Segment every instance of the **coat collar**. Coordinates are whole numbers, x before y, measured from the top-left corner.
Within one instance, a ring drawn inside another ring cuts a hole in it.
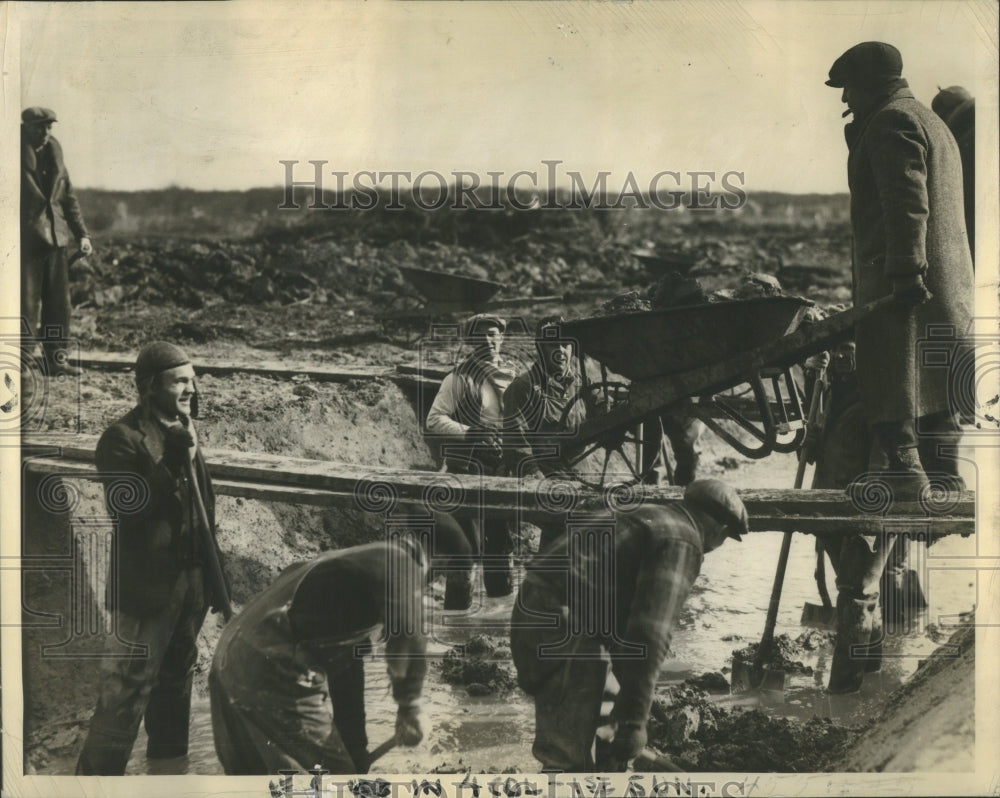
[[[916,99],[908,86],[904,85],[897,88],[876,102],[871,109],[865,116],[846,125],[844,129],[845,139],[850,149],[860,140],[871,121],[877,114],[889,104],[900,99]]]

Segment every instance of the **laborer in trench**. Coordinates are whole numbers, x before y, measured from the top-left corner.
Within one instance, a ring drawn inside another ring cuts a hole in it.
[[[583,399],[577,359],[573,357],[573,343],[561,335],[562,316],[547,316],[536,325],[535,336],[536,358],[529,369],[516,376],[503,395],[505,418],[503,438],[504,456],[511,475],[530,478],[573,474],[573,469],[566,460],[563,447],[585,419],[588,412]],[[562,533],[565,519],[561,515],[538,521],[541,531],[541,546],[546,546]]]
[[[886,542],[875,536],[845,533],[817,536],[817,543],[833,564],[838,592],[835,648],[828,689],[833,693],[853,692],[860,689],[864,674],[881,670],[885,622],[906,623],[913,612],[927,607],[916,572],[907,567],[910,542],[908,538],[897,538],[895,544],[886,549]],[[824,411],[817,424],[809,429],[804,446],[807,461],[816,463],[812,485],[816,489],[843,489],[867,469],[874,442],[866,422],[857,384],[854,342],[844,342],[821,360],[829,362],[827,387],[824,393]]]
[[[902,58],[897,48],[883,42],[865,42],[848,49],[832,65],[826,85],[842,89],[842,100],[854,118],[844,129],[849,150],[848,165],[853,243],[853,302],[856,307],[892,295],[895,303],[858,321],[855,331],[858,385],[866,423],[871,427],[882,456],[880,464],[872,463],[891,482],[897,500],[915,501],[928,493],[928,472],[937,472],[939,485],[955,492],[964,488],[954,458],[941,454],[959,443],[961,432],[949,368],[930,368],[923,365],[919,342],[935,331],[951,330],[950,342],[939,335],[933,344],[937,361],[960,355],[972,318],[973,271],[964,218],[961,156],[954,138],[938,116],[915,100],[902,75]]]
[[[515,375],[512,368],[500,358],[507,321],[493,314],[476,314],[464,324],[463,339],[473,349],[464,360],[445,377],[428,413],[425,425],[425,438],[438,450],[448,472],[461,474],[506,475],[502,450],[503,395]],[[473,557],[481,560],[485,594],[493,598],[513,593],[513,540],[510,519],[481,514],[475,506],[456,511],[456,517],[468,536],[473,550]],[[473,589],[472,574],[473,563],[471,557],[464,567],[451,570],[447,575],[444,609],[468,609],[471,605]]]
[[[107,601],[119,639],[149,647],[145,656],[132,658],[110,656],[102,664],[100,694],[76,768],[77,775],[124,775],[140,723],[144,720],[148,739],[146,754],[148,759],[169,759],[187,755],[191,692],[199,632],[210,605],[220,609],[220,598],[211,587],[194,491],[199,491],[211,528],[208,532],[214,545],[214,500],[212,486],[191,418],[197,415],[195,373],[188,355],[170,342],[155,342],[143,347],[136,360],[135,381],[140,399],[136,407],[105,430],[96,447],[97,470],[111,479],[132,477],[142,483],[136,494],[147,497],[136,506],[119,507],[120,484],[113,480],[106,485],[107,510],[117,522],[113,560],[109,569]],[[193,464],[197,486],[188,479],[188,461]]]
[[[428,557],[467,555],[470,549],[462,531],[450,516],[435,515],[433,538],[427,549],[408,533],[383,541],[331,551],[311,561],[293,564],[227,624],[216,648],[209,679],[215,748],[225,772],[230,775],[276,774],[282,768],[304,772],[317,765],[334,774],[367,773],[369,764],[364,688],[364,655],[380,628],[393,698],[398,706],[395,725],[396,743],[406,746],[418,745],[423,736],[420,700],[427,667],[423,609],[423,597],[429,573]]]
[[[535,699],[535,736],[532,751],[545,770],[569,772],[622,771],[646,748],[648,719],[656,680],[684,603],[700,570],[703,556],[731,537],[737,540],[749,530],[746,509],[734,490],[717,480],[697,480],[687,487],[682,501],[571,522],[565,535],[537,554],[529,564],[511,618],[511,646],[520,686]],[[601,702],[609,696],[614,702],[609,721],[602,724]]]

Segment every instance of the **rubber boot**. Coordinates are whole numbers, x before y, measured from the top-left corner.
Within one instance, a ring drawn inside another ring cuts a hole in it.
[[[865,655],[872,638],[872,631],[876,600],[869,599],[852,599],[840,594],[837,604],[837,630],[828,688],[830,694],[845,694],[860,691],[866,667]],[[858,651],[858,646],[862,647],[862,651]]]
[[[886,469],[881,477],[890,485],[895,501],[912,502],[917,501],[922,493],[926,492],[929,482],[919,455],[917,441],[912,420],[881,423],[874,425],[876,439],[886,456]]]

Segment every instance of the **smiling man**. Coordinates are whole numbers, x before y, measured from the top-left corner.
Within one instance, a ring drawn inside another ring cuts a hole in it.
[[[103,662],[100,695],[77,767],[77,775],[124,775],[140,722],[144,720],[149,742],[145,753],[149,760],[182,757],[187,754],[192,678],[197,655],[197,637],[209,606],[220,608],[227,598],[211,588],[205,574],[209,560],[204,541],[214,541],[214,495],[191,417],[196,415],[197,396],[193,366],[183,350],[167,342],[154,342],[143,348],[136,361],[135,378],[140,402],[104,432],[96,449],[97,468],[106,481],[106,504],[115,525],[115,557],[109,570],[106,599],[119,639],[148,647],[145,656],[133,659],[109,657]],[[124,508],[117,500],[121,479],[136,482],[136,501]],[[201,529],[199,499],[205,510],[210,530]],[[193,470],[197,485],[189,479]]]

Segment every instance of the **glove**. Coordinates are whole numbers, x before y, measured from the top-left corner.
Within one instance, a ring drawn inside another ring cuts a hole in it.
[[[400,705],[397,712],[395,727],[395,734],[398,744],[404,746],[414,746],[420,743],[423,738],[423,730],[420,718],[421,709],[418,704],[408,706]]]
[[[645,749],[647,742],[647,734],[645,728],[639,724],[634,722],[619,723],[611,746],[612,758],[622,763],[627,763],[636,757]]]
[[[193,436],[187,428],[178,424],[166,427],[164,434],[164,456],[171,464],[182,465],[190,458],[190,449],[195,443]]]
[[[897,303],[905,307],[912,307],[920,305],[932,298],[933,296],[924,283],[922,276],[918,274],[893,279],[893,296]]]
[[[472,427],[465,434],[465,442],[473,444],[472,456],[485,465],[496,466],[501,462],[503,453],[502,442],[499,432],[495,430]]]

